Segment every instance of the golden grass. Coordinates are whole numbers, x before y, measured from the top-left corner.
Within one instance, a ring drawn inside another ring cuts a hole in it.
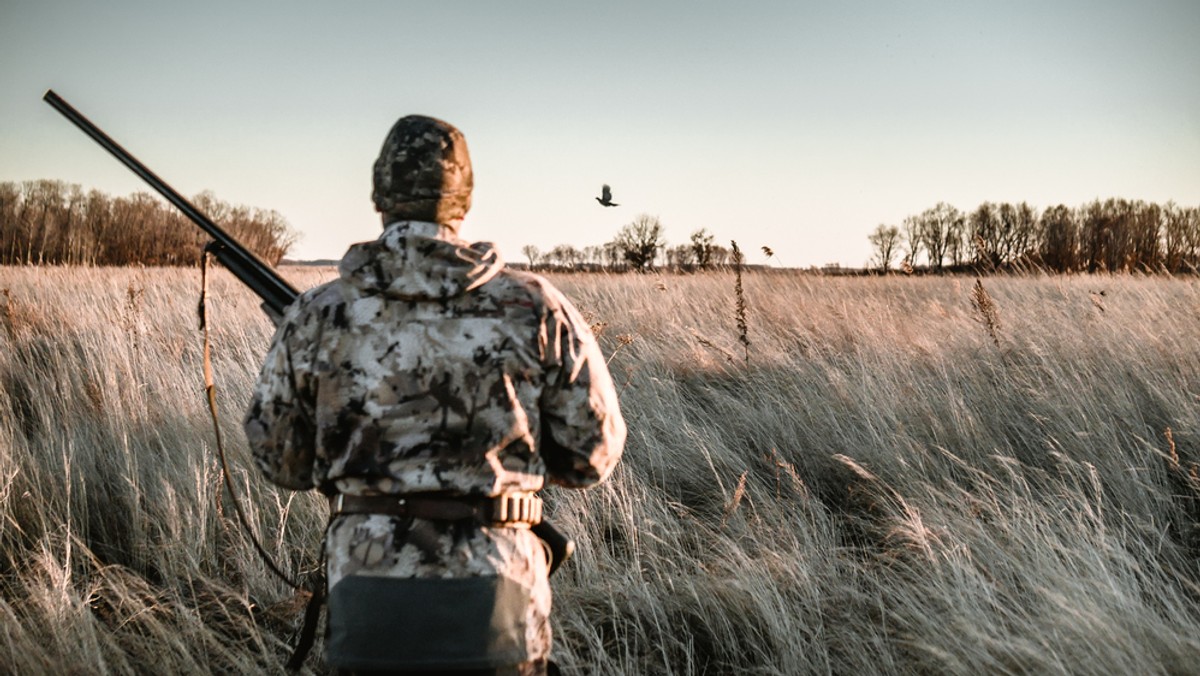
[[[960,673],[1180,673],[1200,665],[1200,285],[1192,279],[1131,277],[989,278],[982,297],[969,280],[946,278],[826,278],[743,272],[749,363],[735,313],[734,276],[573,275],[555,278],[597,328],[630,425],[627,456],[611,482],[587,492],[548,490],[554,520],[580,542],[577,557],[554,578],[558,659],[569,673],[641,674]],[[188,271],[0,267],[0,671],[102,673],[278,673],[300,615],[296,597],[263,569],[224,502],[206,418],[195,311],[199,273]],[[325,514],[319,499],[277,491],[259,481],[235,426],[272,329],[251,295],[220,271],[211,282],[215,370],[238,482],[258,530],[286,568],[297,570],[312,561]],[[329,277],[329,270],[284,270],[302,289]],[[981,298],[1004,320],[1002,336],[989,329]]]

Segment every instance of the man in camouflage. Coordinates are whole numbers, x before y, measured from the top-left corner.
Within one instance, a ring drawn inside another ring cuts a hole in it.
[[[244,425],[258,464],[272,482],[297,491],[316,487],[331,497],[331,520],[326,536],[329,618],[327,658],[332,666],[353,672],[545,673],[551,641],[547,551],[530,529],[540,518],[539,491],[547,480],[566,487],[585,487],[606,479],[621,456],[626,430],[606,363],[589,329],[570,302],[543,277],[506,268],[491,243],[467,244],[457,234],[470,205],[473,176],[464,137],[455,127],[430,117],[401,118],[389,133],[374,169],[374,201],[385,226],[378,240],[352,246],[340,263],[338,279],[305,292],[286,312],[270,347]]]

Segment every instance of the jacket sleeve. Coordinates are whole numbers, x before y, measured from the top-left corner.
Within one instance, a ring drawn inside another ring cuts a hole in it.
[[[547,379],[540,399],[541,427],[539,451],[543,458],[551,482],[570,487],[586,487],[602,481],[610,475],[622,455],[626,434],[626,426],[620,411],[617,395],[606,362],[590,329],[571,303],[554,288],[546,289],[546,313],[541,336],[543,356],[548,364]]]
[[[290,489],[303,490],[314,487],[315,437],[314,399],[304,386],[309,380],[303,357],[294,353],[294,345],[312,345],[311,340],[305,340],[299,319],[298,302],[289,308],[275,335],[254,389],[250,405],[244,420],[244,430],[256,463],[271,482]]]

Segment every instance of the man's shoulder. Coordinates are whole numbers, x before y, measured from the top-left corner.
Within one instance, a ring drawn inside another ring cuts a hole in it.
[[[306,325],[319,318],[326,316],[340,306],[344,306],[347,302],[344,286],[339,279],[335,279],[303,291],[286,313],[285,317],[290,319],[293,324]]]
[[[540,310],[555,311],[562,306],[564,299],[560,291],[548,280],[540,275],[530,272],[506,267],[487,284],[490,293],[526,300]]]
[[[501,306],[516,306],[525,308],[537,315],[556,314],[571,304],[551,281],[535,273],[505,267],[480,287],[471,292],[484,294]],[[296,324],[304,325],[336,316],[347,307],[363,297],[355,287],[338,278],[301,292],[289,313]]]
[[[297,302],[304,306],[321,305],[344,300],[344,293],[342,289],[343,284],[341,278],[336,278],[306,290],[299,295]]]

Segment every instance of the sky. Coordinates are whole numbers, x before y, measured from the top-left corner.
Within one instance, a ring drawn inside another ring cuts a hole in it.
[[[150,189],[40,99],[51,87],[185,196],[209,190],[225,201],[279,211],[302,236],[292,258],[339,258],[350,243],[376,238],[381,225],[370,200],[371,166],[393,121],[413,112],[445,119],[465,132],[475,169],[475,203],[462,228],[465,239],[494,241],[508,260],[522,261],[521,247],[601,244],[641,213],[659,217],[672,246],[704,227],[725,244],[735,239],[753,262],[765,262],[759,247],[770,246],[776,266],[864,265],[872,254],[866,236],[879,224],[895,225],[943,200],[966,211],[985,201],[1025,201],[1038,208],[1115,197],[1200,206],[1200,3],[1195,0],[928,1],[758,2],[444,2],[370,1],[212,2],[0,0],[0,182],[53,178],[119,195]],[[593,199],[608,182],[620,207],[603,208]]]

